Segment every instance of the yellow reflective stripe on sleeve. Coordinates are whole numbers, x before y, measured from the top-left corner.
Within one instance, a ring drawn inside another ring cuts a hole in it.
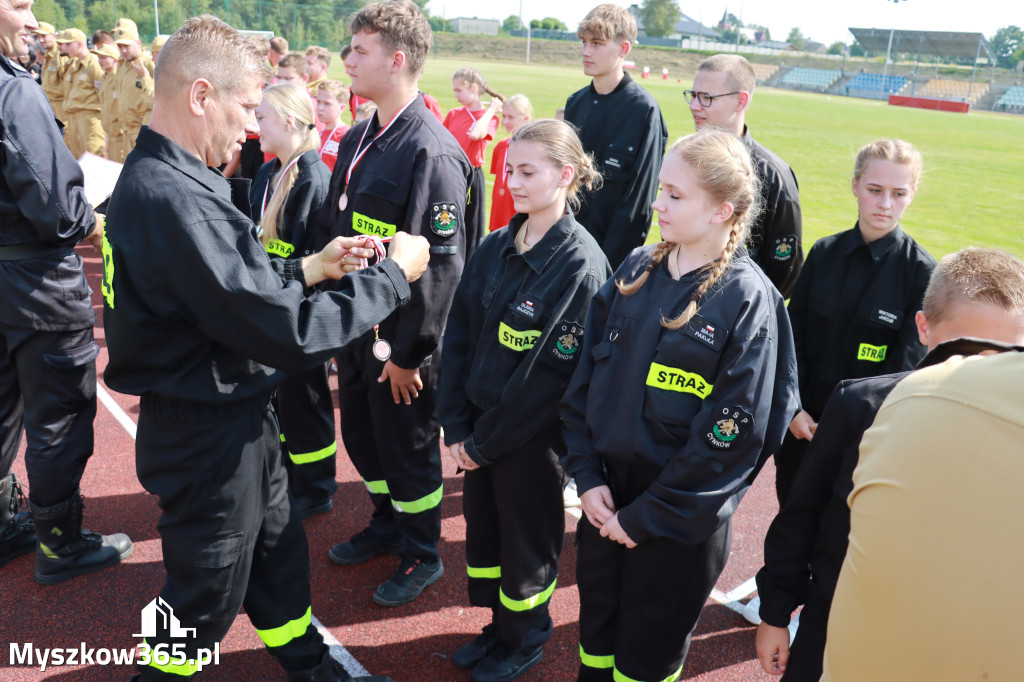
[[[616,668],[613,671],[613,678],[614,682],[646,682],[648,681],[637,680],[627,676],[622,673]],[[680,666],[678,670],[666,677],[660,680],[652,681],[650,682],[675,682],[679,677],[684,666]]]
[[[698,374],[652,362],[650,368],[646,383],[649,386],[665,390],[692,394],[704,399],[708,397],[712,391],[713,386]]]
[[[488,567],[479,567],[467,566],[467,573],[470,578],[491,579],[499,579],[501,576],[501,570],[500,566]]]
[[[336,441],[326,447],[310,453],[290,453],[289,456],[292,463],[300,465],[318,461],[325,459],[335,454],[337,450],[337,445]]]
[[[266,630],[256,630],[260,637],[268,647],[280,647],[303,635],[311,623],[311,607],[309,607],[304,615],[279,627]]]
[[[152,660],[153,649],[144,638],[142,643],[150,648],[151,661],[147,667],[151,667],[164,673],[188,677],[194,675],[200,671],[195,660],[191,660],[184,663],[178,663],[170,662],[166,664],[159,664]],[[168,655],[172,655],[168,646]]]
[[[397,511],[405,513],[421,513],[438,506],[443,496],[443,484],[436,491],[416,500],[405,502],[397,501],[392,495],[392,506]]]
[[[114,310],[114,292],[112,287],[114,275],[114,263],[112,253],[112,248],[104,231],[102,238],[102,244],[101,248],[103,265],[103,272],[101,282],[101,291],[104,299],[110,309]],[[102,229],[105,224],[105,218],[101,218],[101,225],[95,229]]]
[[[534,330],[516,331],[503,322],[499,322],[498,339],[500,344],[512,350],[520,352],[532,349],[538,339],[543,333],[539,330]]]
[[[294,252],[295,248],[292,244],[279,240],[275,239],[269,241],[265,246],[265,250],[270,254],[286,258]]]
[[[396,233],[397,229],[396,225],[377,220],[353,211],[352,220],[352,228],[357,232],[364,234],[385,238],[393,237]]]
[[[614,655],[598,656],[588,654],[583,648],[581,643],[580,648],[580,658],[583,665],[590,668],[599,669],[612,669],[614,666]]]
[[[875,346],[863,343],[859,346],[857,359],[872,362],[882,362],[886,359],[887,345],[883,346]]]
[[[557,578],[551,585],[542,592],[532,597],[520,600],[516,600],[509,597],[505,594],[503,590],[499,590],[499,594],[500,600],[503,606],[512,611],[521,612],[530,610],[548,601],[553,593],[557,583]]]
[[[364,484],[370,493],[379,494],[389,494],[389,488],[387,483],[385,480],[373,481],[367,481],[363,480]]]

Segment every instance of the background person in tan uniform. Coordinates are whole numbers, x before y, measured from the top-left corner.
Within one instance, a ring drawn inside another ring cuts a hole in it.
[[[116,80],[117,106],[117,119],[122,129],[121,147],[124,157],[115,160],[122,161],[133,148],[141,126],[149,121],[153,106],[154,90],[154,63],[151,57],[143,51],[137,30],[131,25],[124,24],[115,28],[112,33],[122,58],[118,65]]]
[[[150,49],[154,66],[158,58],[160,52],[170,35],[161,34],[154,37]]]
[[[330,51],[323,47],[314,45],[307,48],[305,52],[305,58],[307,65],[309,76],[307,87],[310,95],[315,98],[318,91],[320,83],[325,80],[327,72],[332,56]]]
[[[287,40],[280,36],[274,36],[270,41],[270,52],[268,55],[268,60],[276,74],[277,67],[282,58],[288,54],[289,50],[289,46]]]
[[[100,101],[98,93],[103,76],[103,72],[95,55],[91,54],[86,46],[86,36],[80,29],[71,28],[64,31],[58,42],[65,45],[65,51],[72,60],[64,75],[65,93],[64,106],[67,117],[65,139],[76,160],[86,151],[98,155],[104,154],[106,140],[100,117]]]
[[[101,123],[107,139],[106,155],[108,159],[119,160],[124,157],[121,153],[121,136],[122,130],[117,118],[117,101],[114,95],[116,91],[116,68],[121,53],[111,44],[102,44],[98,46],[94,45],[93,49],[89,51],[96,56],[100,66],[104,73],[99,92],[101,108]]]
[[[55,116],[58,120],[65,121],[64,103],[64,84],[63,77],[69,61],[58,49],[56,39],[56,31],[54,25],[41,21],[38,28],[34,31],[45,54],[42,64],[41,79],[41,84],[54,112]]]

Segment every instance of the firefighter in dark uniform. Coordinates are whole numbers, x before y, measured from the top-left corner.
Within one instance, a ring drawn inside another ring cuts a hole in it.
[[[607,256],[612,268],[617,268],[631,251],[645,242],[653,216],[652,204],[658,189],[658,173],[668,138],[667,127],[657,101],[623,70],[623,60],[636,40],[637,30],[635,21],[626,8],[605,4],[593,9],[579,26],[578,35],[584,45],[584,73],[593,76],[592,83],[569,97],[565,105],[564,120],[577,128],[584,149],[593,155],[604,180],[601,188],[585,193],[575,218],[594,235]],[[606,27],[618,27],[615,35],[602,35],[597,32]],[[601,46],[587,52],[595,41],[601,41]]]
[[[342,139],[327,201],[318,218],[318,230],[330,235],[359,236],[386,239],[401,231],[425,236],[431,243],[431,266],[413,287],[411,303],[338,355],[341,432],[348,453],[371,495],[374,511],[368,528],[329,551],[331,560],[342,565],[359,564],[380,553],[398,554],[402,559],[392,578],[378,587],[372,598],[382,607],[409,603],[444,573],[437,547],[440,537],[442,482],[436,402],[440,340],[456,285],[463,270],[466,248],[465,211],[471,168],[461,148],[427,108],[416,86],[429,48],[430,28],[416,4],[408,0],[370,4],[353,17],[349,27],[353,49],[345,63],[354,94],[372,99],[378,106],[375,116],[354,126]],[[408,43],[408,35],[427,37],[426,43]]]
[[[764,541],[765,564],[757,573],[760,625],[757,640],[758,655],[766,671],[776,674],[784,671],[785,682],[815,682],[821,677],[828,618],[841,567],[847,550],[851,519],[847,499],[853,488],[853,473],[858,463],[861,440],[888,394],[910,371],[840,382],[831,395],[786,502],[772,522]],[[933,272],[921,311],[915,315],[922,343],[930,349],[918,368],[939,364],[952,356],[1011,350],[1024,341],[1024,263],[1009,254],[995,250],[967,248],[942,259]],[[795,640],[790,648],[789,626],[791,615],[800,604],[804,604]]]
[[[562,458],[566,473],[575,477],[585,513],[578,526],[577,582],[580,592],[581,681],[675,680],[681,671],[693,628],[729,554],[732,514],[765,460],[775,450],[797,405],[793,343],[783,300],[742,246],[743,233],[757,204],[754,171],[740,141],[726,132],[708,130],[685,138],[670,149],[661,170],[662,192],[655,203],[663,236],[681,240],[638,248],[596,295],[590,308],[580,360],[561,406],[568,455]],[[704,171],[729,187],[716,196],[698,186]],[[692,233],[718,234],[713,242],[692,242]],[[685,201],[710,208],[697,215]],[[705,224],[712,211],[723,222]],[[691,182],[681,169],[694,168]]]
[[[790,297],[803,263],[802,218],[796,176],[788,164],[777,155],[753,139],[745,122],[745,116],[751,104],[756,82],[754,70],[746,59],[739,55],[719,54],[703,60],[694,79],[693,89],[684,93],[697,130],[705,126],[718,127],[735,133],[746,145],[761,181],[762,213],[751,227],[746,244],[751,258],[762,268],[785,299]]]
[[[780,450],[775,454],[777,495],[781,506],[796,475],[816,423],[821,416],[829,396],[840,380],[875,376],[914,368],[924,356],[927,349],[919,342],[914,317],[920,306],[936,260],[898,225],[900,217],[913,198],[920,172],[920,156],[907,142],[886,140],[867,145],[860,151],[853,185],[859,204],[860,218],[855,228],[820,239],[811,247],[788,308],[796,343],[802,410],[794,419]],[[885,169],[899,173],[896,184],[878,173]]]
[[[38,28],[28,4],[5,8],[0,15],[0,243],[0,395],[0,567],[16,556],[36,549],[35,580],[48,585],[120,562],[132,552],[132,542],[122,534],[102,536],[81,529],[83,501],[78,488],[87,461],[93,452],[93,422],[96,412],[96,380],[94,360],[99,350],[93,339],[94,315],[82,260],[73,248],[86,237],[98,245],[97,217],[85,196],[82,172],[62,140],[62,133],[43,91],[13,59],[28,52],[32,31]],[[18,486],[11,471],[24,428],[27,437],[26,466],[30,487],[29,500],[36,524],[18,513]]]
[[[412,240],[392,243],[392,258],[363,273],[344,277],[338,292],[308,296],[306,288],[328,276],[340,278],[343,259],[359,260],[338,241],[318,255],[292,260],[269,260],[248,213],[248,182],[228,182],[215,168],[237,150],[246,133],[257,129],[254,113],[270,71],[252,43],[219,19],[206,15],[189,19],[167,42],[157,68],[156,95],[151,127],[143,127],[110,202],[104,253],[104,323],[111,357],[105,377],[115,391],[141,396],[135,464],[142,487],[159,498],[161,540],[167,581],[160,595],[184,628],[195,628],[194,636],[180,638],[163,629],[147,643],[182,645],[186,659],[163,663],[155,658],[142,666],[141,680],[178,680],[196,673],[196,649],[210,648],[224,636],[243,604],[257,632],[292,680],[350,680],[332,658],[311,618],[308,548],[299,515],[290,507],[277,420],[269,401],[283,374],[318,366],[409,298],[406,273],[411,280],[425,267],[426,245]]]
[[[274,119],[269,125],[272,132],[265,140],[267,150],[278,157],[260,166],[250,190],[249,200],[253,217],[261,226],[261,239],[269,255],[276,258],[302,258],[314,253],[314,218],[326,199],[331,171],[320,160],[312,106],[299,86],[283,84],[264,90],[263,120]],[[332,496],[336,490],[336,434],[333,401],[325,364],[287,377],[278,389],[274,404],[280,421],[285,460],[293,501],[302,519],[328,512],[333,508]]]
[[[491,622],[477,638],[457,649],[451,660],[456,666],[472,670],[476,682],[510,680],[538,662],[553,627],[548,608],[555,585],[565,526],[559,453],[563,450],[558,404],[579,358],[587,309],[594,294],[612,273],[597,241],[567,211],[580,187],[592,184],[600,177],[569,126],[561,121],[543,120],[522,125],[510,140],[508,179],[510,191],[525,194],[523,172],[557,170],[549,176],[559,190],[542,187],[542,200],[528,194],[508,227],[483,242],[470,261],[457,290],[446,328],[439,416],[451,455],[466,472],[463,493],[470,603],[492,610]],[[573,168],[571,180],[563,175],[565,167]]]

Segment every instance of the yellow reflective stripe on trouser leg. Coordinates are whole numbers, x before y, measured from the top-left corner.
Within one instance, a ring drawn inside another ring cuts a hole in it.
[[[580,658],[583,665],[590,668],[599,669],[612,669],[614,666],[614,655],[599,656],[588,654],[580,644]]]
[[[319,450],[309,453],[290,453],[289,456],[293,464],[301,465],[322,460],[336,454],[337,448],[337,443],[333,442],[329,445]]]
[[[499,590],[500,601],[504,607],[512,611],[520,612],[529,610],[547,602],[550,598],[554,591],[557,583],[557,578],[551,585],[542,592],[529,598],[518,600],[508,597],[503,590]]]
[[[479,567],[467,566],[467,573],[470,578],[491,579],[499,579],[501,576],[501,570],[500,566],[488,567]]]
[[[188,677],[194,675],[199,672],[198,666],[195,660],[191,660],[184,663],[175,663],[173,660],[177,658],[167,646],[167,654],[171,657],[172,661],[164,664],[158,664],[153,660],[154,650],[144,638],[142,643],[149,648],[150,657],[150,662],[147,667],[151,667],[164,673]]]
[[[370,481],[363,480],[364,484],[370,493],[389,495],[389,488],[386,480]]]
[[[397,501],[392,495],[392,506],[397,511],[405,513],[421,513],[430,509],[437,507],[440,503],[443,496],[443,484],[435,491],[419,499],[410,501]]]
[[[303,635],[311,623],[311,607],[309,607],[304,615],[281,626],[275,628],[264,630],[257,629],[257,633],[268,647],[280,647]]]
[[[622,673],[616,668],[613,671],[613,678],[614,682],[675,682],[679,677],[683,668],[682,664],[678,670],[666,677],[660,680],[647,681],[645,680],[637,680]]]

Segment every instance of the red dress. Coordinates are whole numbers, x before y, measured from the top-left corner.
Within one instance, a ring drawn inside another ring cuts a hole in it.
[[[469,140],[469,133],[474,124],[487,112],[485,108],[473,113],[465,107],[460,107],[450,111],[442,124],[451,132],[466,153],[472,166],[476,168],[481,168],[483,164],[486,145],[494,136],[497,130],[498,122],[497,117],[492,117],[489,123],[486,136],[478,140]]]
[[[490,172],[495,176],[494,186],[492,192],[491,209],[489,221],[489,230],[493,231],[507,225],[516,212],[513,200],[507,186],[506,164],[509,138],[506,138],[496,144],[493,152]]]

